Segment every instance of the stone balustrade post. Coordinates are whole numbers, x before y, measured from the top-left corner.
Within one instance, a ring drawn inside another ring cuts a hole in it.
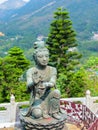
[[[92,106],[92,100],[90,90],[87,90],[86,93],[86,105],[90,110]]]
[[[10,122],[15,122],[16,118],[16,107],[15,96],[12,94],[10,98]]]

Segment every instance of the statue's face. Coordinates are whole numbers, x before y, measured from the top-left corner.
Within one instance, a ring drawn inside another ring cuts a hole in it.
[[[39,51],[36,55],[37,64],[41,66],[46,66],[48,64],[49,58],[49,52],[45,50],[41,51]]]

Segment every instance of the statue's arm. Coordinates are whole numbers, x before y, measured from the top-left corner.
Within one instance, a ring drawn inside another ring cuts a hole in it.
[[[52,87],[50,88],[55,87],[56,89],[56,82],[57,76],[57,72],[56,68],[52,67],[51,67],[50,80],[48,82],[42,83],[47,87]]]
[[[28,69],[26,74],[27,84],[27,89],[28,91],[32,91],[32,90],[34,86],[34,82],[32,78],[32,68]]]
[[[39,74],[37,69],[35,68],[30,68],[27,72],[26,76],[27,78],[27,89],[30,91],[34,90],[36,87],[41,81],[41,76]]]
[[[56,67],[55,69],[53,66],[52,71],[51,77],[49,82],[51,83],[51,86],[56,88],[56,82],[57,76],[57,72]]]

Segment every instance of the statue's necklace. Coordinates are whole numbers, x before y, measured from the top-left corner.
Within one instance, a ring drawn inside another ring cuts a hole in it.
[[[40,74],[43,81],[47,79],[49,77],[50,73],[50,68],[48,67],[47,66],[44,70],[38,69],[39,74]]]

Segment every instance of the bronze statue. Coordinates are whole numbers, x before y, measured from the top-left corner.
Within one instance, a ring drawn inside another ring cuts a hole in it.
[[[32,129],[37,130],[41,129],[42,130],[49,130],[49,129],[53,130],[64,129],[65,130],[65,121],[67,118],[67,116],[65,110],[61,109],[60,106],[60,91],[56,88],[56,84],[57,72],[56,68],[48,65],[49,59],[49,52],[45,45],[43,41],[38,41],[34,43],[34,49],[33,58],[35,62],[35,66],[28,69],[26,73],[27,85],[27,89],[30,93],[30,105],[28,109],[25,113],[24,110],[22,114],[20,114],[20,119],[23,130],[30,130]],[[67,128],[66,126],[66,130],[68,130]]]
[[[53,118],[60,119],[61,119],[61,114],[66,112],[60,109],[60,92],[56,87],[56,81],[57,73],[56,68],[52,67],[48,65],[49,57],[49,52],[47,48],[45,47],[44,46],[44,42],[38,43],[40,42],[35,42],[34,46],[35,48],[34,52],[33,57],[35,61],[35,67],[30,68],[27,72],[27,88],[28,90],[31,94],[30,103],[30,107],[26,115],[27,116],[31,116],[32,114],[32,118],[49,118],[51,115]],[[53,88],[54,88],[54,90],[50,90]],[[43,45],[38,45],[41,44]]]

